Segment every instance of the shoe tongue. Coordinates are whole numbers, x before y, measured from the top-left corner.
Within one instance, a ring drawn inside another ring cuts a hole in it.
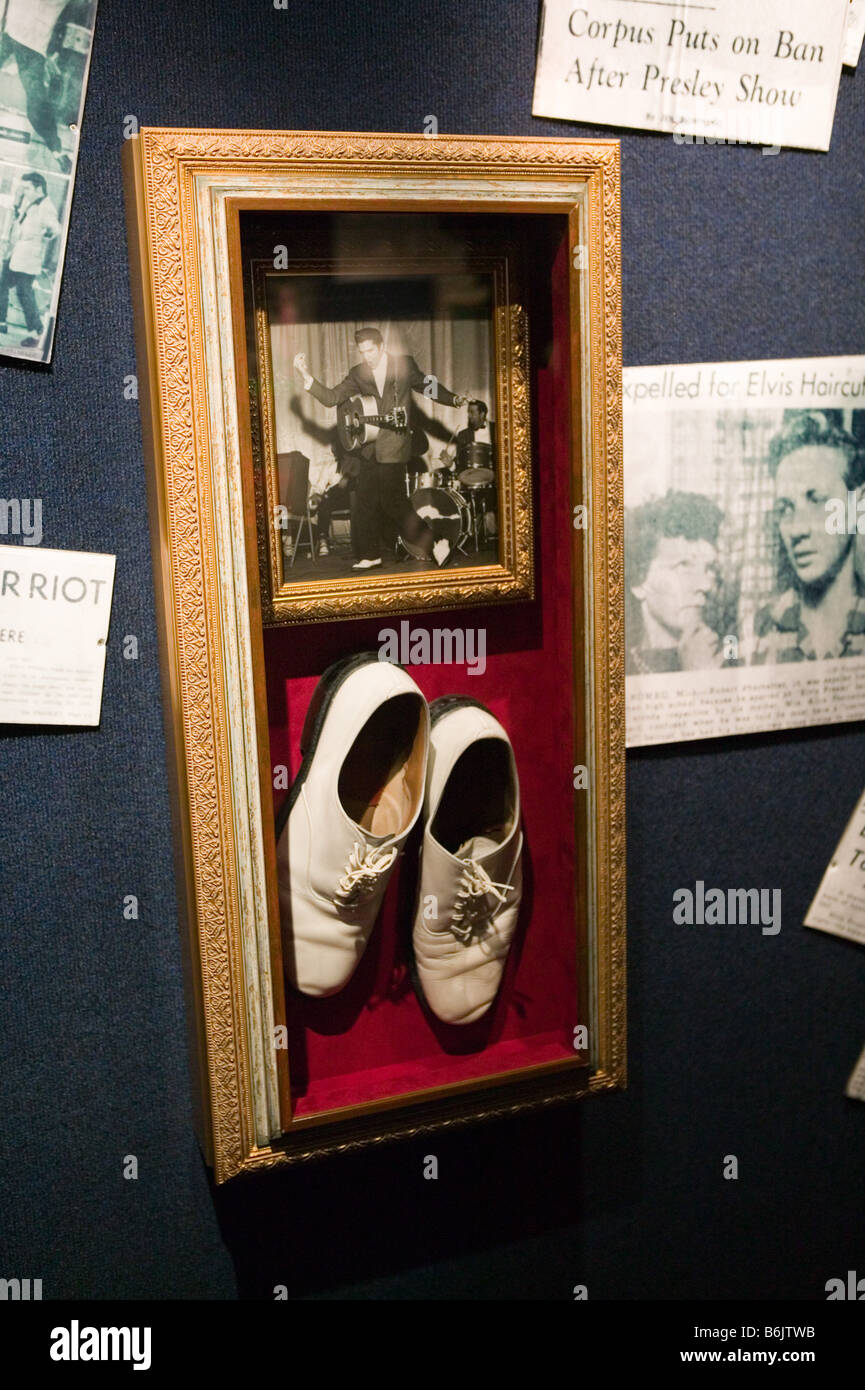
[[[499,841],[483,835],[476,835],[466,840],[456,851],[456,858],[461,859],[473,858],[479,860],[495,851],[499,846]]]

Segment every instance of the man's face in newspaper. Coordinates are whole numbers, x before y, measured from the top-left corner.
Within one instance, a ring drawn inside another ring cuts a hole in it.
[[[690,540],[684,537],[661,537],[642,584],[634,588],[633,592],[652,618],[676,640],[701,623],[707,598],[717,584],[717,548],[707,539]]]
[[[827,500],[839,498],[846,502],[847,486],[845,479],[847,460],[843,451],[826,445],[810,445],[794,451],[780,461],[775,480],[775,512],[782,541],[797,577],[804,586],[821,585],[837,573],[852,544],[852,534],[836,534],[828,529]]]

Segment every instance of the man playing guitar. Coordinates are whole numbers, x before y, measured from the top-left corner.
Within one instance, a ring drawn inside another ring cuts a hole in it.
[[[363,461],[357,481],[354,537],[358,557],[353,569],[366,570],[382,564],[382,545],[392,548],[399,534],[414,552],[443,561],[435,554],[431,529],[411,508],[405,494],[405,466],[412,458],[411,408],[413,390],[448,406],[460,406],[466,400],[423,374],[411,356],[386,353],[381,333],[373,327],[363,327],[354,334],[362,362],[355,364],[337,386],[329,387],[316,380],[309,371],[306,355],[300,352],[293,360],[307,391],[327,407],[336,407],[354,397],[374,397],[377,407],[375,436],[357,450]]]

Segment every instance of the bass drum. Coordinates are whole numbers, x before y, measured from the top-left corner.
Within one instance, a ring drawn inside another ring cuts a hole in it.
[[[471,530],[471,520],[470,509],[461,494],[451,489],[435,487],[419,487],[410,496],[410,506],[418,517],[425,521],[432,531],[435,541],[447,540],[452,554],[467,538]],[[417,547],[407,547],[412,554]]]

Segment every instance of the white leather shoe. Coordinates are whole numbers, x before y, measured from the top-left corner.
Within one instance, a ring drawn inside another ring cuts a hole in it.
[[[522,893],[520,805],[518,776],[512,746],[504,729],[485,707],[466,697],[446,697],[431,704],[430,755],[424,811],[425,829],[422,846],[418,896],[412,938],[416,984],[433,1015],[450,1024],[472,1024],[489,1010],[497,994],[516,927]]]
[[[403,668],[379,660],[375,652],[338,661],[325,672],[316,689],[307,714],[301,741],[303,763],[277,822],[277,868],[286,971],[291,983],[304,994],[322,996],[337,992],[349,982],[363,954],[399,853],[419,814],[423,799],[429,738],[429,709],[421,692]]]

